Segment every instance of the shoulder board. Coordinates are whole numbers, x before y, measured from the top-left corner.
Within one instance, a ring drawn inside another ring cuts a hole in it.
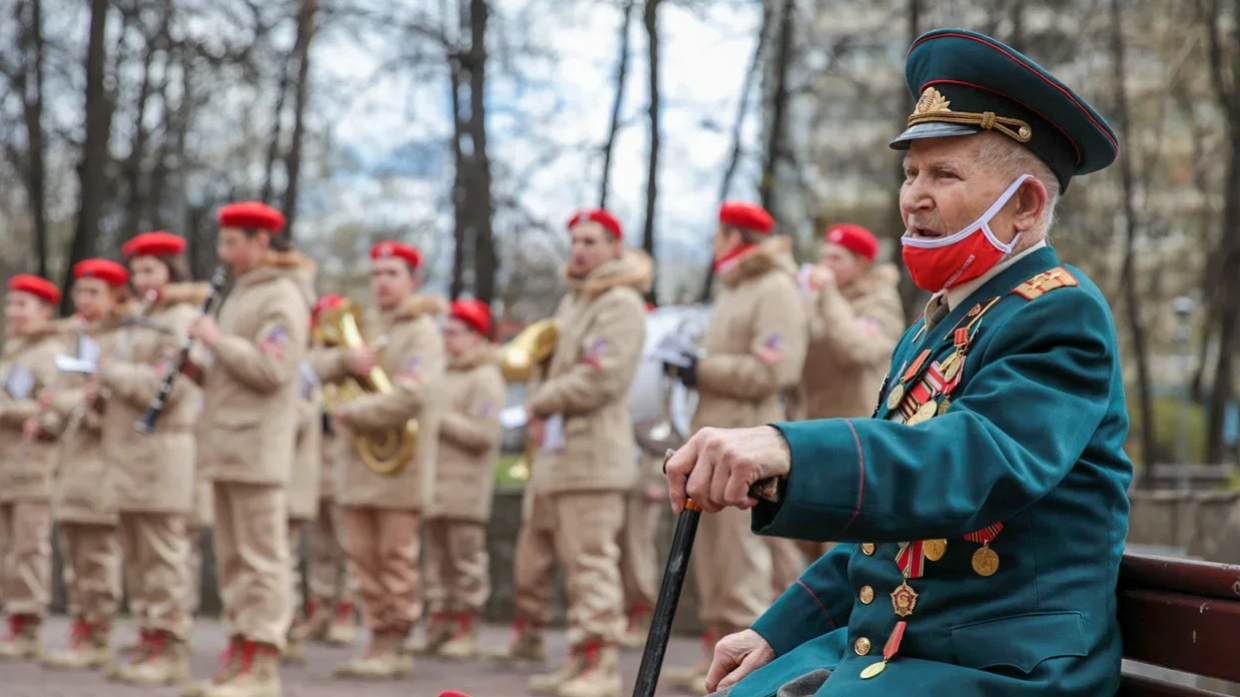
[[[1065,287],[1075,287],[1080,284],[1064,267],[1058,267],[1039,274],[1018,286],[1011,292],[1028,300],[1033,300],[1050,291]]]

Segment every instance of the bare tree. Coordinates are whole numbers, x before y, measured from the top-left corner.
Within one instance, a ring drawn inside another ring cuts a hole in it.
[[[659,68],[660,50],[658,20],[658,9],[662,0],[646,0],[644,11],[644,24],[648,40],[649,130],[649,144],[648,165],[645,198],[646,203],[642,247],[653,260],[656,256],[654,239],[657,205],[659,158],[661,143]],[[657,304],[657,284],[652,284],[650,289],[646,294],[646,301]]]
[[[14,4],[14,16],[18,30],[19,61],[15,66],[0,60],[0,75],[7,77],[12,89],[21,103],[23,124],[25,132],[25,149],[20,149],[10,141],[7,145],[7,156],[12,166],[20,172],[32,218],[32,247],[36,260],[36,272],[45,278],[48,274],[48,241],[45,137],[43,121],[44,89],[44,47],[42,5],[41,0],[28,0]]]
[[[794,23],[796,8],[796,0],[783,0],[780,16],[779,30],[773,76],[774,87],[771,105],[771,116],[759,192],[762,205],[769,211],[775,212],[776,200],[776,169],[785,149],[786,116],[789,98],[789,74],[791,70],[793,46],[795,40]]]
[[[287,182],[284,194],[283,209],[287,222],[288,232],[291,236],[296,217],[300,183],[303,143],[305,135],[305,116],[308,98],[310,67],[310,46],[315,33],[315,18],[318,7],[318,0],[301,0],[298,16],[297,35],[293,49],[293,53],[297,66],[294,101],[293,128],[288,152],[285,158],[285,166]]]
[[[620,46],[615,79],[615,91],[608,134],[604,147],[602,179],[600,184],[599,207],[606,208],[610,185],[610,178],[613,152],[619,129],[625,93],[630,52],[630,26],[636,0],[626,0],[622,9],[623,17],[619,33]]]
[[[466,184],[469,195],[468,212],[474,237],[475,287],[474,295],[479,300],[489,305],[495,297],[496,261],[492,225],[493,221],[492,178],[487,143],[486,108],[486,66],[488,58],[486,44],[489,11],[488,0],[469,0],[470,49],[466,56],[470,93],[470,108],[468,131],[471,145],[469,177]]]

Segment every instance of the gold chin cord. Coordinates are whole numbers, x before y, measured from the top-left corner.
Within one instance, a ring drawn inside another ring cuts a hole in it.
[[[351,435],[355,447],[367,468],[378,474],[387,475],[398,473],[412,458],[418,442],[418,421],[411,419],[403,427],[377,432],[356,432]],[[323,311],[314,329],[313,340],[322,346],[355,349],[366,348],[366,343],[361,331],[362,309],[351,300]],[[326,384],[323,389],[324,408],[333,413],[343,406],[377,393],[382,394],[390,393],[393,389],[391,380],[377,364],[364,379],[350,375],[339,382]]]
[[[559,338],[560,324],[558,319],[548,318],[530,324],[515,337],[500,348],[499,363],[505,380],[510,383],[527,383],[535,379],[543,379]],[[523,459],[512,465],[508,472],[509,476],[518,481],[525,481],[529,479],[535,446],[532,441],[527,440]]]

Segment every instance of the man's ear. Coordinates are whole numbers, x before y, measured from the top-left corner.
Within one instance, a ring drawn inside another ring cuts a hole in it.
[[[1015,197],[1016,205],[1014,212],[1013,223],[1014,229],[1018,232],[1026,232],[1038,224],[1048,200],[1048,193],[1044,184],[1035,177],[1030,177],[1021,186]]]

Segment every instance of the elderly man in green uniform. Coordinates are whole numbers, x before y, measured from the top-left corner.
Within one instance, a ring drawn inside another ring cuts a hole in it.
[[[919,37],[908,56],[907,84],[919,101],[904,133],[891,145],[907,152],[900,204],[906,231],[903,258],[918,286],[935,294],[925,312],[897,345],[875,418],[821,420],[729,431],[705,429],[672,457],[667,466],[673,507],[681,508],[689,497],[708,513],[727,507],[753,508],[753,527],[759,533],[841,543],[812,566],[751,628],[725,638],[717,646],[706,686],[734,697],[927,695],[1031,697],[1096,697],[1113,695],[1119,685],[1121,650],[1114,589],[1126,534],[1131,464],[1121,449],[1128,425],[1114,323],[1103,295],[1080,271],[1063,265],[1045,241],[1058,197],[1073,176],[1100,170],[1115,161],[1119,144],[1102,117],[1060,81],[1011,48],[980,34],[948,28]],[[775,478],[779,504],[747,498],[750,484]]]

